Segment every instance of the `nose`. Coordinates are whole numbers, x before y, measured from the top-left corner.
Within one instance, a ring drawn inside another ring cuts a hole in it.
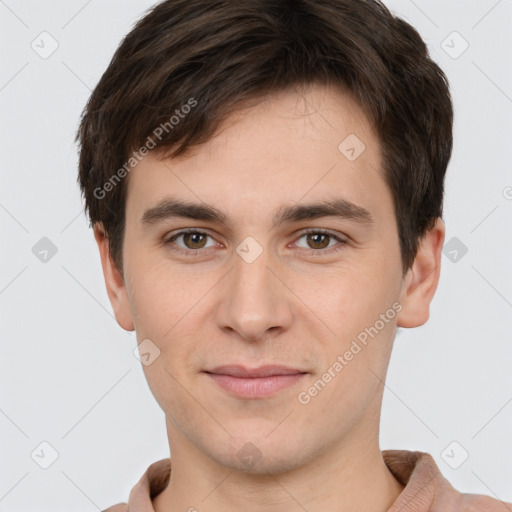
[[[293,318],[291,306],[289,302],[291,294],[284,284],[286,280],[275,264],[273,265],[267,249],[262,252],[253,262],[246,261],[236,253],[233,256],[233,267],[224,280],[219,297],[220,303],[217,309],[217,322],[220,329],[232,331],[236,331],[240,337],[248,341],[254,341],[274,335],[289,328]]]

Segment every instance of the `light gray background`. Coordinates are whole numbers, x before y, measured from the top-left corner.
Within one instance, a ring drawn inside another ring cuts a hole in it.
[[[127,499],[128,493],[150,463],[169,455],[163,416],[147,387],[139,361],[134,357],[135,334],[123,331],[114,320],[103,282],[98,251],[82,209],[77,183],[77,155],[73,139],[82,109],[121,39],[153,1],[70,1],[0,0],[1,67],[0,72],[1,158],[0,219],[1,245],[0,286],[1,344],[0,371],[0,511],[95,511]],[[512,2],[508,0],[455,1],[397,0],[386,4],[417,28],[428,44],[433,57],[447,73],[453,93],[456,114],[454,154],[447,173],[445,209],[446,241],[456,236],[469,250],[455,262],[443,255],[441,280],[427,326],[402,332],[397,336],[384,397],[380,448],[398,448],[431,452],[444,475],[460,491],[486,494],[512,502],[512,347],[510,330],[512,315],[512,172],[512,73],[510,68],[512,41]],[[58,50],[43,60],[30,45],[45,30],[58,42]],[[43,264],[31,250],[43,236],[54,242],[59,252]],[[470,457],[457,469],[452,469],[443,453],[454,440],[452,461],[467,451]],[[38,467],[51,453],[39,444],[48,441],[60,455],[48,469]],[[452,32],[457,31],[470,47],[455,59],[465,43]]]

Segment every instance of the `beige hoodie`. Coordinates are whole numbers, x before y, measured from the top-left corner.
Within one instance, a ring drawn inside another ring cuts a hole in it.
[[[458,493],[443,476],[431,455],[425,452],[401,450],[383,450],[382,454],[386,465],[393,474],[405,487],[387,512],[512,512],[512,503],[508,503],[483,495]],[[109,508],[103,512],[154,512],[151,500],[165,489],[169,481],[171,466],[171,459],[167,458],[151,464],[140,480],[133,488],[130,494],[128,503],[119,504]]]

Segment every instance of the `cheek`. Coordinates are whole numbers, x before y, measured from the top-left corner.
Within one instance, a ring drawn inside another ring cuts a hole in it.
[[[130,298],[133,315],[136,320],[136,328],[138,344],[147,339],[156,345],[159,355],[155,362],[143,368],[151,388],[162,385],[163,381],[167,387],[173,383],[170,373],[181,381],[191,369],[195,368],[192,356],[198,352],[199,334],[201,324],[196,317],[200,311],[200,302],[212,285],[205,279],[190,277],[162,265],[157,266],[141,265],[133,275]]]
[[[150,365],[143,365],[143,370],[151,391],[160,407],[167,413],[172,412],[173,418],[186,413],[187,409],[193,406],[188,395],[184,390],[183,386],[189,387],[192,368],[191,355],[197,352],[197,337],[195,333],[194,311],[193,306],[198,300],[195,294],[183,288],[173,279],[153,278],[146,274],[139,282],[134,299],[134,307],[137,312],[137,338],[139,343],[146,339],[150,340],[157,346],[158,356]]]
[[[143,368],[147,383],[156,401],[162,410],[173,422],[180,418],[185,417],[194,422],[194,415],[189,413],[196,405],[188,393],[184,391],[182,382],[184,382],[180,375],[176,375],[175,369],[171,368],[161,355],[149,366],[144,366]]]
[[[296,282],[294,288],[298,297],[302,299],[311,309],[330,329],[330,335],[342,340],[360,328],[373,314],[382,300],[379,287],[383,284],[376,280],[364,269],[351,264],[346,264],[341,268],[323,269],[316,275],[301,276]]]
[[[133,271],[131,275],[129,290],[130,301],[133,315],[137,320],[137,333],[141,336],[148,337],[152,336],[156,339],[165,339],[167,334],[179,323],[199,300],[204,292],[202,292],[201,280],[187,279],[173,268],[169,268],[163,264],[152,264],[147,261],[141,261],[137,267],[137,261],[133,262]]]
[[[312,279],[303,279],[301,293],[307,299],[315,316],[321,319],[326,328],[324,337],[318,338],[323,341],[327,367],[333,364],[339,356],[345,355],[350,367],[359,368],[359,373],[368,373],[368,368],[381,368],[381,362],[386,360],[395,333],[396,311],[393,307],[397,300],[399,288],[390,273],[386,274],[382,261],[374,261],[366,270],[362,268],[348,268]],[[350,378],[359,379],[356,374]]]

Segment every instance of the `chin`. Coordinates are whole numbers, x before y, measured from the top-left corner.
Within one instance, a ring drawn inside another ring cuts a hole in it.
[[[254,433],[245,431],[244,434],[230,438],[226,450],[220,453],[211,454],[219,463],[235,471],[257,475],[276,474],[284,473],[294,469],[303,463],[304,445],[297,440],[290,439],[285,430],[281,436],[276,432],[269,437],[268,428],[264,435],[255,431]]]

